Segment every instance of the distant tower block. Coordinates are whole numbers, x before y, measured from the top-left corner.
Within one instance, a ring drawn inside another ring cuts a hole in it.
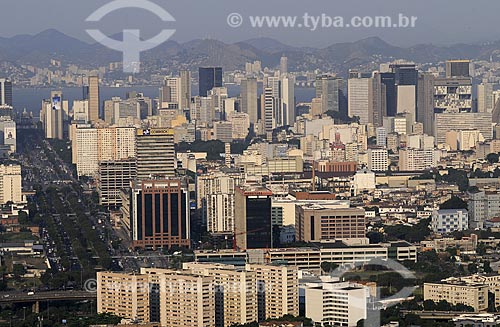
[[[231,165],[231,144],[229,143],[225,143],[225,165],[228,167],[232,166]]]

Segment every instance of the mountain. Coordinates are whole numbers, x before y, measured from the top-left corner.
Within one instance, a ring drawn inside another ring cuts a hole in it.
[[[142,61],[151,71],[160,70],[176,70],[181,68],[194,69],[203,65],[221,65],[225,70],[243,69],[246,62],[261,60],[264,67],[277,67],[281,55],[286,55],[291,70],[311,70],[316,68],[335,71],[345,75],[348,69],[399,59],[406,59],[421,63],[433,63],[453,58],[488,59],[492,56],[496,59],[500,56],[500,41],[478,44],[458,44],[450,46],[438,46],[430,44],[421,44],[406,48],[394,46],[377,37],[371,37],[354,42],[337,43],[321,49],[289,46],[271,38],[256,38],[231,44],[211,39],[198,39],[183,43],[170,40],[157,47],[142,54]],[[109,49],[97,43],[89,44],[50,28],[36,35],[19,35],[9,38],[0,38],[0,61],[9,61],[17,65],[30,64],[41,67],[47,66],[51,59],[59,59],[66,63],[76,64],[85,67],[103,66],[113,61],[120,61],[122,57],[121,53]],[[116,39],[120,39],[121,35],[111,36]]]

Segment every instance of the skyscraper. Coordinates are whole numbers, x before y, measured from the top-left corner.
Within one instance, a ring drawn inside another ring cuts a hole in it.
[[[494,107],[493,90],[493,85],[489,83],[482,83],[479,85],[477,85],[477,112],[492,112]]]
[[[131,192],[131,234],[134,247],[147,248],[169,248],[173,246],[190,247],[189,220],[190,222],[189,193],[181,180],[173,179],[153,179],[151,180],[144,180],[134,183]]]
[[[470,77],[470,69],[471,61],[469,60],[450,60],[446,61],[446,78],[461,77]]]
[[[285,75],[288,73],[288,58],[286,56],[282,56],[280,59],[280,74]]]
[[[348,81],[348,115],[352,117],[356,116],[360,118],[360,124],[372,124],[376,126],[382,126],[383,117],[386,115],[385,96],[385,88],[381,82],[381,78],[379,74],[375,74],[372,78],[370,74],[351,71],[349,80]]]
[[[180,77],[165,77],[163,85],[160,89],[159,108],[186,109],[190,108],[191,96],[191,75],[190,71],[180,71]],[[173,103],[174,107],[170,107]]]
[[[222,87],[222,67],[199,67],[199,96],[207,96],[210,90],[215,87]]]
[[[316,77],[316,98],[322,98],[322,108],[323,112],[331,111],[335,111],[339,112],[342,111],[347,112],[347,100],[344,91],[344,81],[342,78],[329,75],[321,75]]]
[[[255,124],[258,120],[258,102],[257,95],[257,79],[252,77],[253,78],[246,78],[241,80],[241,111],[249,115],[250,123]]]
[[[396,95],[395,93],[396,105],[396,113],[406,113],[410,114],[410,119],[412,122],[416,121],[417,103],[418,72],[415,64],[409,63],[397,63],[389,65],[394,74],[395,82],[395,87]]]
[[[0,78],[0,106],[7,106],[12,107],[13,105],[12,88],[12,84],[10,80],[4,78]]]
[[[99,91],[99,77],[97,76],[90,76],[88,80],[89,86],[89,118],[92,123],[97,122],[99,119],[100,108]]]
[[[272,238],[271,200],[272,192],[269,190],[260,186],[246,185],[235,188],[235,234],[236,246],[242,250],[256,248],[271,248]]]
[[[63,123],[64,121],[63,96],[61,91],[52,91],[50,99],[43,100],[41,110],[40,117],[45,134],[45,137],[48,138],[63,139],[64,129]]]
[[[191,101],[192,92],[191,85],[191,72],[187,70],[183,70],[181,71],[180,72],[180,89],[179,94],[180,98],[179,103],[179,108],[183,110],[185,109],[189,109]]]
[[[434,135],[434,75],[431,73],[420,73],[418,81],[417,100],[417,121],[423,124],[424,133],[428,135]]]
[[[296,115],[295,108],[295,78],[292,76],[286,76],[281,78],[281,94],[282,98],[281,105],[282,108],[281,113],[281,122],[280,126],[290,126],[294,124]]]
[[[173,129],[155,128],[149,129],[138,129],[137,132],[136,148],[137,152],[137,177],[139,181],[151,178],[152,177],[170,177],[175,176],[175,162],[174,137],[174,133]]]
[[[386,112],[387,116],[395,116],[397,112],[396,86],[395,81],[395,74],[392,72],[384,72],[379,74],[381,79],[381,83],[385,86],[385,94]]]

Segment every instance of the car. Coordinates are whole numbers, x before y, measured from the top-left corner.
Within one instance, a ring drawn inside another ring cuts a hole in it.
[[[26,294],[29,296],[31,296],[35,294],[33,291],[31,291]]]

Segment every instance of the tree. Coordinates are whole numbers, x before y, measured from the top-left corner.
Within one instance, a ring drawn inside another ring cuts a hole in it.
[[[328,273],[333,271],[337,269],[339,266],[340,265],[331,262],[325,261],[324,260],[321,264],[321,268],[324,272]]]
[[[486,160],[491,164],[500,162],[499,161],[499,154],[497,153],[491,153],[486,156]]]
[[[476,274],[478,272],[478,268],[476,264],[474,263],[470,263],[467,268],[469,272],[469,273],[474,274]]]
[[[451,198],[440,205],[440,209],[468,209],[467,202],[456,196],[452,196]]]

